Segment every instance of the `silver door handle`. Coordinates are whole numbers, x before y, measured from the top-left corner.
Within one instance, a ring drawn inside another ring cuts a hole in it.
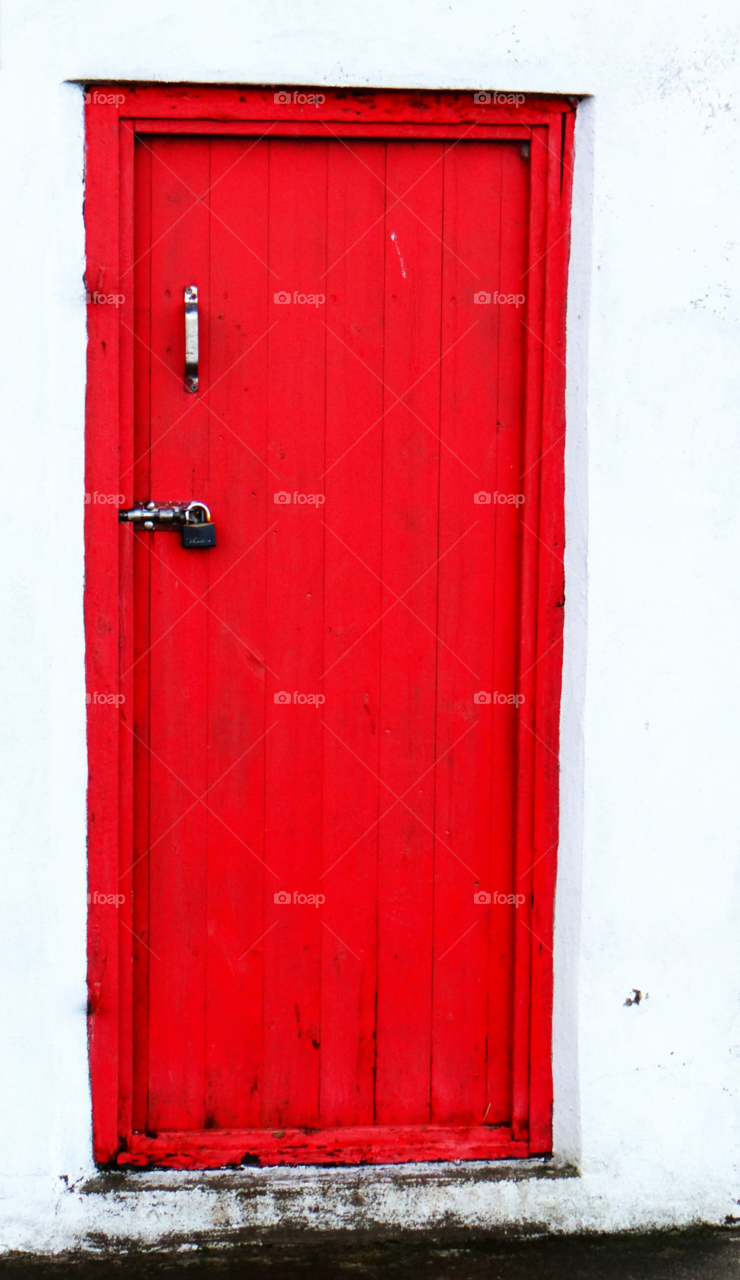
[[[197,286],[187,286],[184,291],[185,313],[185,389],[192,393],[197,393],[199,381],[198,374],[199,351],[198,314],[198,291]]]

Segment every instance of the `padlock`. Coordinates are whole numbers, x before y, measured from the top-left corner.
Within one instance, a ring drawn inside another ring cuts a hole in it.
[[[216,547],[216,533],[214,524],[210,522],[199,524],[183,524],[181,530],[182,546],[187,549]]]
[[[210,511],[203,503],[191,502],[185,512],[185,518],[181,528],[181,537],[183,549],[195,549],[215,547],[217,545],[215,527],[210,518]]]

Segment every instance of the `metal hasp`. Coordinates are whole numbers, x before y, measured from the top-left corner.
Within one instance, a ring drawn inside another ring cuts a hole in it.
[[[199,382],[198,368],[199,358],[198,307],[198,290],[196,286],[187,286],[184,291],[185,313],[185,388],[188,392],[197,393]]]
[[[201,548],[205,549],[216,545],[216,536],[215,527],[212,522],[209,507],[201,501],[195,500],[187,504],[173,504],[166,506],[159,506],[152,501],[145,504],[140,504],[130,509],[119,509],[118,518],[120,523],[129,523],[149,531],[172,529],[176,528],[180,530],[183,547],[187,549]]]

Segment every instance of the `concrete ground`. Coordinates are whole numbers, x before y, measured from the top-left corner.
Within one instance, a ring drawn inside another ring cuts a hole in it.
[[[218,1249],[195,1245],[178,1247],[177,1251],[69,1256],[48,1259],[8,1253],[0,1258],[0,1280],[137,1280],[272,1280],[351,1280],[428,1280],[618,1280],[737,1280],[740,1276],[740,1230],[705,1230],[689,1232],[665,1232],[647,1235],[543,1237],[442,1244],[387,1241],[381,1243],[309,1242],[299,1245],[244,1245]]]

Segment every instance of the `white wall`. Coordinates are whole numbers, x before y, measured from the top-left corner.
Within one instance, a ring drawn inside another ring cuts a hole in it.
[[[0,1246],[58,1249],[98,1232],[157,1240],[164,1232],[287,1221],[405,1223],[530,1221],[568,1230],[721,1220],[740,1203],[740,970],[739,777],[740,713],[738,244],[740,240],[740,141],[737,122],[739,17],[734,0],[621,0],[377,0],[370,6],[339,0],[127,0],[5,0],[0,37],[0,270],[2,449],[2,655],[0,962]],[[563,724],[563,843],[557,904],[555,1073],[557,1155],[579,1162],[581,1178],[470,1183],[442,1169],[426,1188],[382,1173],[247,1172],[242,1185],[268,1192],[255,1201],[230,1189],[200,1191],[191,1176],[143,1175],[141,1194],[79,1194],[91,1167],[85,1018],[85,712],[83,674],[83,408],[85,365],[82,100],[72,81],[89,79],[488,88],[594,95],[580,108],[569,316],[568,591]],[[646,995],[639,1006],[623,1004],[634,986]]]

